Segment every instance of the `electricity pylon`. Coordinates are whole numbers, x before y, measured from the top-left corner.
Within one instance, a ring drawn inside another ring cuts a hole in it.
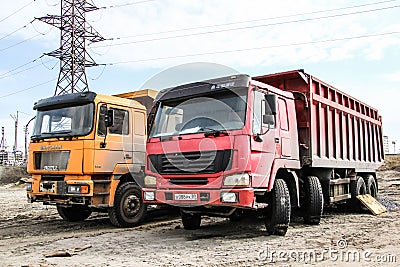
[[[85,68],[97,65],[91,56],[86,52],[86,41],[95,42],[106,40],[86,22],[86,13],[99,9],[85,0],[61,0],[61,15],[49,15],[36,19],[54,26],[61,30],[61,34],[60,47],[49,53],[44,54],[55,57],[60,60],[60,69],[55,95],[65,94],[78,92],[89,91]]]

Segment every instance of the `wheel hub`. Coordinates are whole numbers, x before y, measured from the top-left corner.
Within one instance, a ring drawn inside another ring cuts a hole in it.
[[[127,216],[134,216],[139,212],[140,206],[140,201],[138,197],[134,195],[128,195],[124,204],[124,211]]]

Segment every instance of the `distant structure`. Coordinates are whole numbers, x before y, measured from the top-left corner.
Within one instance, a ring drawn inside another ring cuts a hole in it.
[[[54,95],[58,95],[78,92],[89,91],[85,68],[97,65],[92,58],[86,51],[86,41],[97,42],[106,40],[86,22],[86,13],[99,9],[85,0],[61,0],[61,16],[57,15],[49,15],[36,19],[54,26],[61,30],[61,39],[59,48],[49,53],[45,53],[46,55],[58,58],[60,61],[60,70],[56,89]]]
[[[0,165],[3,165],[8,159],[8,154],[5,150],[5,132],[4,127],[1,127],[1,134],[2,134],[0,146]]]
[[[389,140],[388,136],[383,136],[383,144],[384,154],[389,154]]]

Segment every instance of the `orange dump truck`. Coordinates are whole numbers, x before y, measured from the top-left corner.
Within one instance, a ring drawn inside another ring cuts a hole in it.
[[[27,194],[29,202],[42,202],[47,205],[56,205],[59,214],[65,221],[81,221],[86,219],[93,210],[108,212],[111,222],[115,225],[121,227],[129,227],[140,223],[146,213],[146,207],[142,201],[141,187],[143,182],[144,172],[147,112],[150,108],[158,91],[148,90],[142,90],[113,96],[97,94],[93,92],[77,93],[56,96],[41,100],[34,104],[34,108],[37,112],[36,120],[29,147],[28,170],[32,177],[27,184]]]

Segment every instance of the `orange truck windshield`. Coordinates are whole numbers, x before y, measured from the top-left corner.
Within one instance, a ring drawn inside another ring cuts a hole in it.
[[[93,102],[88,104],[59,108],[41,111],[41,110],[38,111],[33,133],[32,139],[40,139],[56,137],[64,137],[81,136],[89,134],[93,128],[94,106]]]

